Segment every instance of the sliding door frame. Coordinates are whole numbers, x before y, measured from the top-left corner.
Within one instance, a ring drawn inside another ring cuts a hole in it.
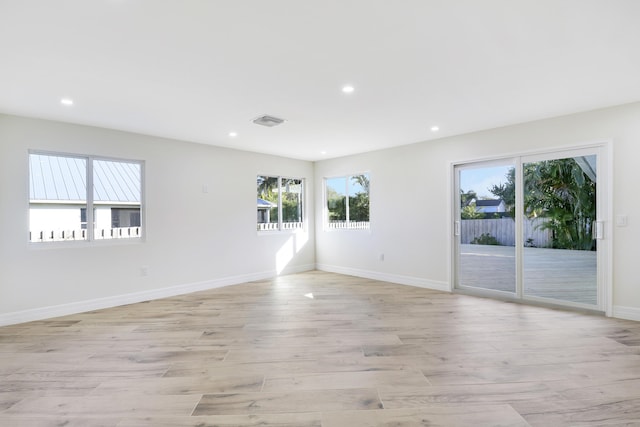
[[[607,316],[613,316],[612,266],[613,208],[613,168],[612,143],[609,139],[595,142],[511,153],[506,155],[463,160],[451,163],[449,184],[450,190],[449,228],[450,232],[449,247],[450,266],[449,273],[449,287],[452,292],[492,297],[513,301],[554,307],[556,306],[602,312]],[[529,297],[523,296],[523,215],[515,215],[516,269],[516,293],[512,294],[506,292],[463,289],[457,288],[459,253],[459,237],[456,233],[460,216],[459,196],[457,192],[459,188],[459,176],[456,172],[461,167],[476,165],[486,165],[510,163],[516,165],[516,206],[522,206],[523,196],[523,164],[532,159],[566,155],[576,151],[597,151],[597,221],[603,224],[604,237],[598,240],[597,261],[598,301],[597,308],[584,307],[580,304],[567,303],[563,301],[548,300],[544,298]]]

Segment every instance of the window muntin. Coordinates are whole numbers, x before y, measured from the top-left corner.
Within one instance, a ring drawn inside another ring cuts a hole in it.
[[[142,163],[137,161],[101,159],[88,156],[83,156],[30,152],[29,157],[30,181],[29,238],[31,242],[85,241],[141,237],[142,229],[141,216],[142,202]]]
[[[303,179],[297,178],[287,178],[276,176],[271,176],[259,175],[257,178],[257,231],[289,230],[302,229],[304,225],[303,216],[304,184]]]
[[[338,177],[325,178],[326,223],[327,229],[369,229],[369,201],[370,181],[368,173]]]

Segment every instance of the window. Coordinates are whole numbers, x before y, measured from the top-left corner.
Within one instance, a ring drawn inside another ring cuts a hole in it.
[[[287,178],[276,176],[268,176],[258,175],[257,180],[257,231],[282,230],[303,229],[303,202],[304,198],[303,185],[303,179],[295,178]]]
[[[141,236],[142,228],[141,218],[142,200],[142,162],[136,161],[102,159],[86,156],[39,153],[33,152],[29,154],[30,190],[30,199],[29,222],[31,242],[43,242],[76,240],[85,241],[128,238],[137,238]]]
[[[361,174],[341,177],[325,178],[326,223],[328,229],[369,229],[369,199],[370,183],[369,174]]]

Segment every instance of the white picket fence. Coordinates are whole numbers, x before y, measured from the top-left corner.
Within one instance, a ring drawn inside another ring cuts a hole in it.
[[[478,238],[483,234],[488,234],[494,237],[502,246],[515,246],[515,220],[511,218],[506,217],[495,219],[467,219],[461,220],[461,243],[465,244],[470,243],[476,238]],[[551,234],[550,230],[545,230],[540,227],[549,219],[543,218],[525,218],[523,224],[523,230],[524,244],[528,246],[547,247],[551,244]]]
[[[30,231],[30,242],[47,242],[87,240],[87,229],[56,229],[50,230]],[[94,240],[124,239],[131,238],[137,238],[141,237],[141,227],[117,227],[119,228],[98,229],[94,230]]]
[[[327,229],[359,229],[357,230],[369,229],[369,221],[332,221],[327,224]],[[270,231],[279,230],[277,221],[272,223],[257,223],[257,231]],[[303,229],[303,223],[301,222],[286,222],[282,224],[282,230],[286,230]]]
[[[360,230],[365,229],[370,229],[370,221],[330,221],[327,225],[327,229],[356,229]]]
[[[279,225],[276,221],[272,223],[257,223],[257,231],[273,231],[279,229]],[[282,222],[282,230],[289,230],[302,229],[304,222]]]

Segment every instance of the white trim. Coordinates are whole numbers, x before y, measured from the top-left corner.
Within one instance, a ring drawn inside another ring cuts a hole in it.
[[[605,237],[604,242],[607,252],[605,263],[602,274],[605,285],[603,306],[606,316],[610,317],[614,315],[613,293],[614,289],[613,272],[613,243],[614,229],[613,225],[614,219],[614,164],[613,160],[614,154],[614,147],[613,140],[610,139],[603,142],[602,151],[604,152],[606,163],[606,177],[607,181],[606,196],[606,200]],[[598,157],[602,160],[602,156]]]
[[[455,189],[459,187],[458,178],[455,172],[455,168],[453,164],[449,164],[447,179],[447,187],[449,202],[447,205],[447,222],[446,227],[447,237],[446,241],[447,257],[447,292],[453,292],[456,278],[456,271],[457,247],[456,224],[458,216],[459,207],[458,196]]]
[[[509,160],[520,157],[525,157],[558,153],[565,151],[571,151],[585,149],[590,149],[602,147],[613,142],[613,138],[604,138],[581,142],[575,142],[556,145],[546,148],[536,148],[527,150],[517,151],[501,152],[494,155],[487,155],[480,157],[462,159],[450,162],[450,166],[471,165],[478,163],[483,163],[490,165],[493,163],[499,163],[505,160]]]
[[[86,312],[96,310],[109,308],[146,301],[176,296],[201,291],[213,289],[260,280],[270,279],[278,276],[276,270],[228,277],[192,283],[145,291],[75,302],[8,313],[0,315],[0,326],[10,325]],[[291,274],[314,270],[314,264],[286,268],[280,275]]]
[[[377,272],[373,271],[357,269],[346,267],[322,264],[316,264],[316,269],[322,271],[335,273],[376,280],[393,283],[417,287],[444,292],[450,292],[448,282],[434,281],[412,276],[407,276]]]
[[[619,306],[613,306],[613,317],[621,319],[631,320],[636,321],[640,321],[640,308],[633,307]]]

